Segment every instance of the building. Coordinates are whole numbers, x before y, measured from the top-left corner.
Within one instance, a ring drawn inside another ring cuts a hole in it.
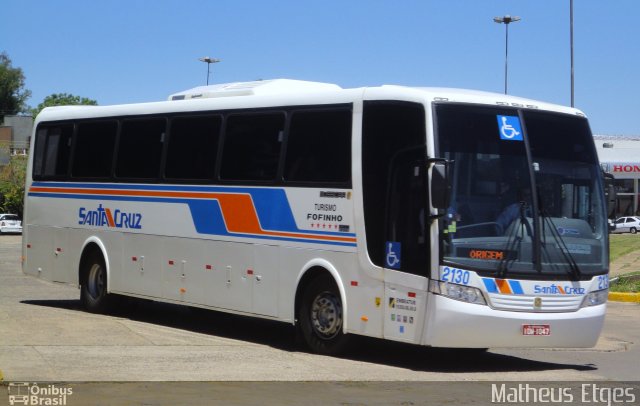
[[[640,214],[639,207],[639,189],[638,182],[640,178],[640,136],[636,137],[622,136],[609,136],[595,135],[594,139],[599,159],[602,166],[605,171],[613,175],[615,179],[614,183],[617,193],[616,212],[616,216],[631,215]]]
[[[33,129],[34,120],[32,116],[10,115],[5,115],[3,126],[0,126],[0,146],[6,146],[9,148],[0,148],[0,166],[8,164],[10,155],[26,155],[29,148],[29,138]]]

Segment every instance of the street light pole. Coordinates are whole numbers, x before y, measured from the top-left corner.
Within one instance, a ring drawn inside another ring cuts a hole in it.
[[[573,6],[573,0],[570,0],[570,48],[571,70],[571,107],[575,107],[574,92],[575,88],[574,83],[574,30],[573,23],[574,19]]]
[[[209,84],[210,64],[215,63],[217,63],[221,61],[220,59],[212,58],[208,57],[199,58],[200,61],[207,63],[207,85],[209,85]]]
[[[507,94],[508,86],[508,32],[509,32],[508,28],[510,23],[519,21],[522,19],[518,16],[514,16],[506,15],[502,17],[494,17],[493,19],[495,23],[505,24],[505,64],[504,93]]]

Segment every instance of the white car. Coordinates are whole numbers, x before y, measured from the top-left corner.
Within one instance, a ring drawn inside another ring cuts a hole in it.
[[[0,234],[9,233],[22,233],[22,223],[18,216],[14,214],[0,214]]]
[[[618,218],[615,222],[615,230],[612,231],[612,233],[624,233],[629,232],[635,235],[640,229],[640,217],[627,216],[629,217],[624,217]]]

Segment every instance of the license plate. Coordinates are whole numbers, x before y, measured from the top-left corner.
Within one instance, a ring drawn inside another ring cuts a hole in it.
[[[549,336],[550,334],[550,325],[523,325],[522,330],[522,334],[525,336]]]

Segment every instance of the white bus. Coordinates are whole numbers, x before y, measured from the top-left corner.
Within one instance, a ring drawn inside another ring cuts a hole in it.
[[[26,188],[23,248],[23,272],[47,280],[79,285],[82,304],[91,312],[103,312],[122,295],[180,304],[294,323],[312,352],[337,353],[354,334],[438,347],[482,348],[495,347],[594,347],[603,324],[608,290],[608,235],[600,170],[587,118],[578,110],[504,95],[463,90],[390,86],[344,90],[336,85],[280,79],[202,87],[170,96],[168,101],[144,104],[47,108],[38,116],[32,138]]]

